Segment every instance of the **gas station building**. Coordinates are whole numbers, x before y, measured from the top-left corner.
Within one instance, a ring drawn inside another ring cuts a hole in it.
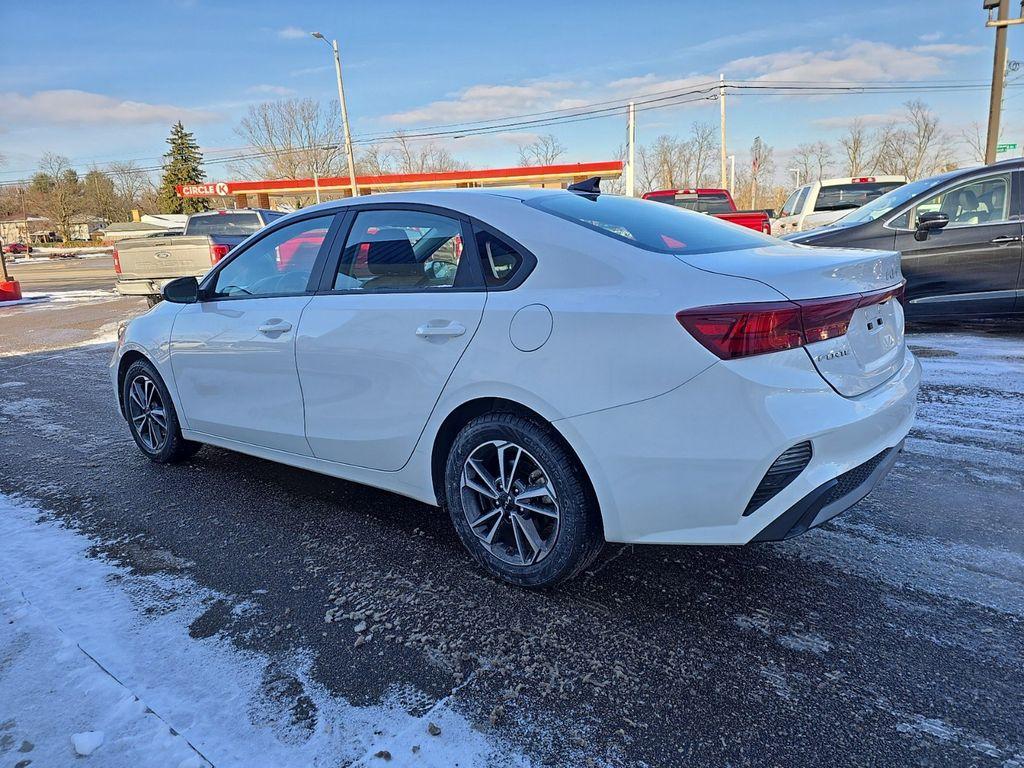
[[[619,178],[624,170],[622,161],[598,162],[468,170],[415,174],[392,174],[376,176],[358,176],[356,181],[361,195],[376,193],[413,190],[520,186],[547,188],[561,188],[593,176],[609,179]],[[273,198],[300,196],[327,199],[351,196],[352,192],[349,176],[319,178],[221,182],[177,186],[177,194],[182,197],[233,198],[235,207],[273,208]]]

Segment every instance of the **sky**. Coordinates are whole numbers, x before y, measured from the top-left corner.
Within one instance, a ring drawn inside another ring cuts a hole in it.
[[[66,155],[79,169],[118,160],[158,163],[172,122],[181,119],[212,160],[245,146],[235,129],[250,104],[290,97],[336,98],[331,50],[308,34],[315,29],[340,42],[353,136],[525,114],[646,95],[718,79],[778,80],[987,83],[991,78],[993,30],[985,28],[981,0],[864,0],[853,5],[801,0],[677,0],[673,2],[608,2],[604,0],[497,3],[461,0],[346,2],[218,2],[214,0],[149,0],[145,2],[4,2],[0,3],[0,28],[5,31],[0,60],[0,182],[28,177],[45,151]],[[728,98],[728,146],[741,159],[756,135],[775,148],[777,165],[802,141],[835,141],[851,118],[861,116],[870,126],[893,118],[907,99],[919,97],[935,110],[952,136],[987,118],[987,88],[955,92],[786,97],[747,95]],[[473,168],[517,165],[517,146],[550,131],[566,146],[565,162],[613,160],[627,133],[623,113],[547,128],[447,140],[447,148]],[[701,99],[686,105],[638,112],[638,141],[648,143],[661,134],[686,134],[694,120],[718,124],[718,103]],[[1008,89],[1002,140],[1024,142],[1024,90]],[[227,164],[209,163],[206,173],[214,181],[234,178]],[[1024,58],[1024,38],[1011,27],[1008,46]]]

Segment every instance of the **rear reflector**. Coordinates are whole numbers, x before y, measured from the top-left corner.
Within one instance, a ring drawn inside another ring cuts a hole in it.
[[[121,266],[119,258],[119,252],[115,249],[113,253],[114,270],[116,274],[122,274]]]
[[[222,244],[211,244],[210,248],[211,264],[216,264],[227,255],[230,249],[230,246]]]
[[[808,300],[725,305],[701,307],[677,312],[676,319],[702,345],[721,359],[731,359],[786,350],[844,335],[855,311],[860,307],[872,306],[893,299],[902,300],[905,283],[877,292]]]

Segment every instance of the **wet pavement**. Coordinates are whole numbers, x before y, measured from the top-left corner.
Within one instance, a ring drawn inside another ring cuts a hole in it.
[[[926,368],[917,424],[893,473],[869,498],[837,520],[790,542],[737,548],[609,546],[590,571],[556,591],[536,594],[508,587],[484,576],[461,550],[448,521],[436,509],[384,492],[208,447],[183,466],[154,466],[137,451],[115,409],[106,373],[110,344],[31,352],[9,346],[0,360],[0,492],[30,500],[94,539],[96,552],[138,572],[182,574],[218,596],[189,627],[195,643],[216,637],[283,661],[301,653],[317,683],[356,705],[398,699],[410,713],[424,712],[442,700],[466,715],[476,728],[542,765],[757,766],[971,765],[1024,766],[1024,328],[982,324],[965,329],[923,329],[909,338]],[[288,739],[316,728],[317,709],[294,677],[270,670],[265,687],[288,714]]]

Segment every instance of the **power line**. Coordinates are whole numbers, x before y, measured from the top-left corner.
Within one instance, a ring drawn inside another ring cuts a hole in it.
[[[695,84],[688,89],[670,89],[648,93],[640,97],[607,100],[571,108],[541,111],[505,117],[443,124],[421,128],[414,132],[372,132],[354,136],[351,143],[363,145],[398,139],[416,141],[448,138],[453,139],[509,132],[518,129],[547,127],[618,116],[631,99],[637,112],[669,108],[703,100],[717,100],[720,84],[716,81]],[[979,81],[952,80],[924,83],[872,81],[840,82],[740,80],[727,81],[724,87],[736,96],[800,96],[929,93],[986,90],[989,84]],[[204,158],[204,165],[208,166],[329,149],[339,149],[340,143],[333,142],[298,148],[248,151],[244,148],[218,150],[234,154]],[[148,173],[163,170],[163,163],[134,168],[136,173]],[[0,186],[14,186],[26,183],[28,178],[0,182]],[[1007,86],[1013,89],[1024,86],[1013,83]]]

